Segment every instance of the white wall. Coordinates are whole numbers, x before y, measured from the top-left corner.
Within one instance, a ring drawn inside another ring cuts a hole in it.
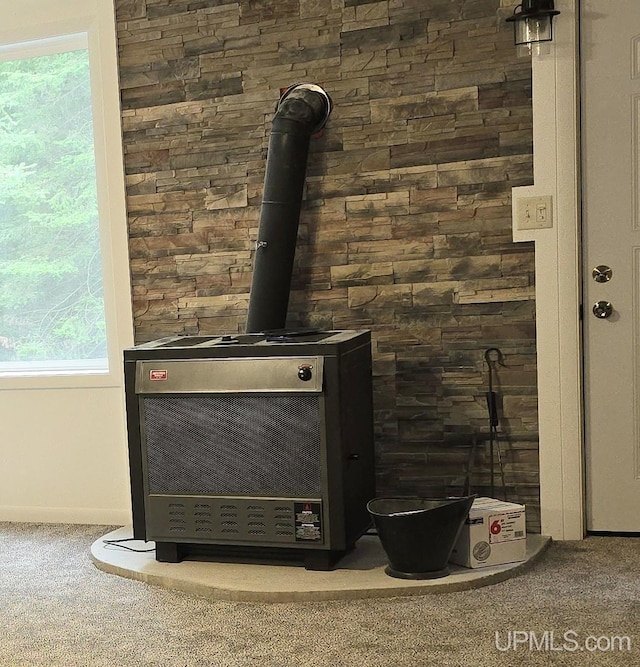
[[[123,432],[123,410],[120,390],[116,388],[0,391],[0,413],[2,421],[2,456],[0,474],[0,520],[18,521],[123,524],[129,522],[128,469]]]
[[[121,351],[133,342],[119,100],[114,16],[112,3],[107,0],[22,0],[0,3],[0,46],[88,30],[96,135],[96,161],[101,222],[107,221],[102,230],[105,300],[109,332],[109,373],[101,375],[45,377],[0,377],[0,520],[73,522],[124,524],[130,522],[130,511]]]
[[[577,0],[559,0],[555,5],[561,12],[554,22],[555,39],[548,56],[533,56],[534,186],[513,189],[514,241],[535,240],[537,353],[540,453],[541,532],[557,539],[583,539],[585,532],[582,414],[580,303],[579,151],[578,105]],[[554,221],[553,228],[530,231],[519,231],[515,215],[519,197],[552,194]]]

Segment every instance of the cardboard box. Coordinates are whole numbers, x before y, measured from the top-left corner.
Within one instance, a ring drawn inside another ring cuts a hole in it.
[[[493,499],[481,497],[475,499],[468,517],[454,546],[450,562],[470,568],[476,568],[523,561],[526,557],[526,539],[525,506]]]

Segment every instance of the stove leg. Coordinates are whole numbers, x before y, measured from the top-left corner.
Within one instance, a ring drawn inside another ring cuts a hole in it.
[[[156,560],[160,562],[178,563],[181,562],[185,554],[183,545],[179,543],[167,542],[156,542]]]
[[[305,553],[304,558],[304,566],[306,570],[325,571],[332,570],[338,561],[345,555],[345,551],[328,550],[326,551],[310,551]]]

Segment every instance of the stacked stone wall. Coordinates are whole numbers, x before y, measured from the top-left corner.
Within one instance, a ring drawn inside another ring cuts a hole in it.
[[[475,491],[490,492],[486,348],[498,347],[505,357],[493,380],[499,397],[501,450],[509,498],[527,503],[529,529],[539,530],[539,518],[533,244],[511,242],[511,188],[532,183],[531,62],[517,58],[506,17],[514,10],[511,0],[207,0],[116,0],[127,194],[136,335],[138,343],[166,335],[236,333],[244,330],[271,121],[281,89],[300,81],[321,84],[336,104],[323,134],[312,141],[289,312],[289,325],[372,330],[378,494],[439,495],[460,490],[473,440],[478,446],[471,477]]]

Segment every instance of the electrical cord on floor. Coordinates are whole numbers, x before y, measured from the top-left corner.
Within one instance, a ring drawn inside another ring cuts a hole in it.
[[[113,546],[119,548],[124,549],[128,551],[139,553],[144,553],[151,552],[155,551],[155,547],[148,549],[138,549],[122,544],[123,542],[140,541],[135,538],[125,538],[121,539],[117,539],[113,540],[107,539],[103,540],[103,543],[108,546]]]

